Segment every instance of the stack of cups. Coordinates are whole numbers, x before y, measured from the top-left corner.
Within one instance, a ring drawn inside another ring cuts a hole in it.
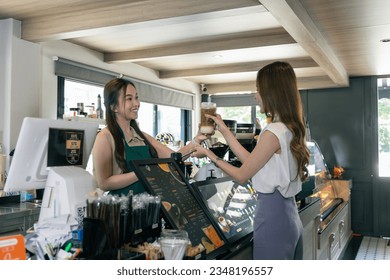
[[[159,239],[159,243],[164,256],[164,260],[182,260],[184,256],[189,243],[188,233],[184,230],[177,230],[165,229],[161,232],[161,236]]]

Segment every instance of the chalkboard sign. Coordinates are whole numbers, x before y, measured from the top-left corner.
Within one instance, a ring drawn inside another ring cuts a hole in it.
[[[213,218],[214,222],[220,229],[230,244],[252,233],[253,229],[254,217],[256,205],[256,198],[255,193],[249,181],[245,184],[239,184],[229,177],[206,180],[192,183],[193,187],[199,191],[205,205]]]
[[[170,158],[158,159],[136,160],[132,161],[133,167],[139,179],[143,181],[151,194],[159,196],[163,205],[162,209],[169,223],[173,228],[186,230],[192,245],[189,255],[190,257],[201,256],[208,259],[212,259],[226,250],[226,240],[217,228],[216,228],[197,194],[192,190],[190,185],[184,176],[176,162]]]

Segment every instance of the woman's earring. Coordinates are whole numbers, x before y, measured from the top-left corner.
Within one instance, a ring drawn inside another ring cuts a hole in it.
[[[119,111],[114,107],[116,106],[111,105],[110,107],[111,111],[114,111],[112,112],[116,113]]]
[[[268,124],[272,122],[272,117],[271,113],[267,112],[269,113],[266,113],[266,117],[267,115],[266,119],[266,123]]]

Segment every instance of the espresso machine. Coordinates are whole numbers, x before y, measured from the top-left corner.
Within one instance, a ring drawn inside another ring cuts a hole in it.
[[[255,137],[254,139],[255,133],[255,124],[247,123],[237,123],[236,133],[235,134],[236,138],[240,143],[247,151],[252,152],[253,149],[256,144]],[[241,163],[236,157],[232,151],[229,151],[228,160],[230,164],[237,166],[241,166]]]

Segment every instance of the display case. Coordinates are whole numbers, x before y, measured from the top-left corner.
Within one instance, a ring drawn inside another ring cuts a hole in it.
[[[243,184],[236,183],[231,177],[227,176],[225,177],[196,182],[191,184],[198,193],[201,198],[204,205],[210,214],[215,225],[217,225],[222,232],[228,243],[232,245],[240,241],[247,236],[252,234],[253,231],[254,217],[256,205],[256,197],[250,181]]]
[[[321,224],[321,228],[327,227],[325,222],[329,215],[341,205],[349,201],[349,189],[345,190],[343,196],[340,196],[341,188],[336,189],[334,181],[330,173],[326,163],[323,155],[318,145],[315,141],[307,142],[310,153],[310,159],[309,172],[310,176],[314,177],[313,193],[310,197],[316,197],[320,198],[321,204],[321,220],[324,222]]]
[[[307,143],[310,153],[310,161],[309,168],[310,179],[306,184],[302,191],[303,193],[298,194],[300,203],[304,197],[318,198],[320,203],[318,217],[313,224],[317,233],[314,239],[315,247],[313,258],[318,259],[338,259],[348,242],[352,234],[350,222],[350,190],[352,187],[352,180],[333,180],[327,166],[318,144],[314,141]]]

